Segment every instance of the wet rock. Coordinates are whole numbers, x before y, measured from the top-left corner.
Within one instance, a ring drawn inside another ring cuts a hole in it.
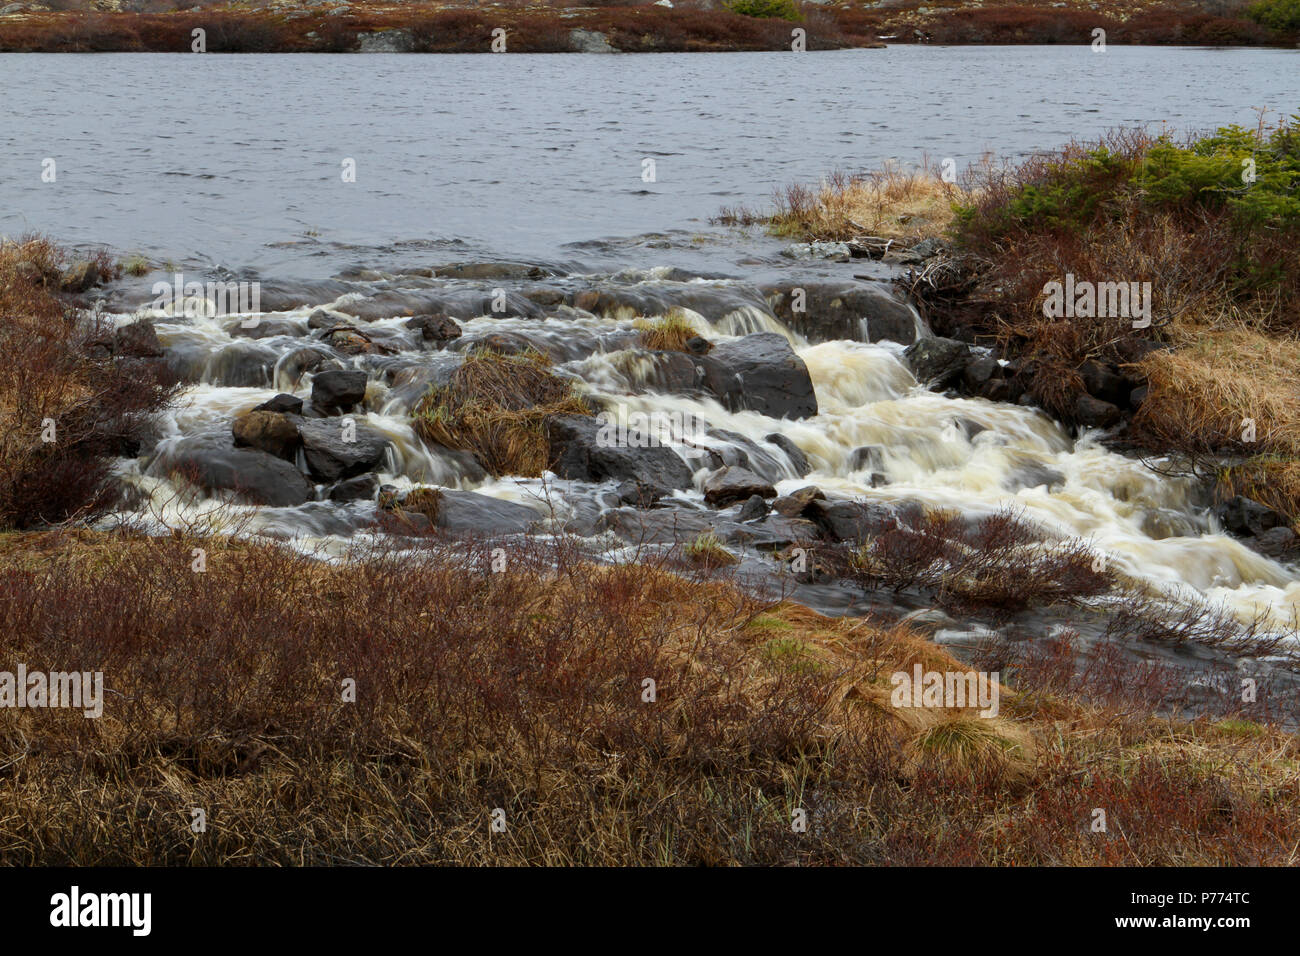
[[[851,472],[865,471],[874,472],[884,472],[883,449],[878,446],[862,446],[854,449],[851,455],[849,468]]]
[[[652,367],[644,373],[640,383],[645,388],[672,394],[688,394],[698,390],[702,379],[701,372],[692,356],[679,351],[657,351],[648,353],[652,360]]]
[[[541,510],[525,505],[473,492],[443,489],[437,524],[439,528],[455,533],[490,534],[522,533],[529,530],[544,517]]]
[[[334,482],[353,477],[372,470],[382,463],[385,451],[389,443],[387,438],[369,426],[346,418],[302,420],[298,429],[302,442],[309,472],[319,480]]]
[[[565,304],[568,300],[566,293],[560,290],[542,286],[523,290],[522,293],[526,298],[540,306],[547,308],[554,308]]]
[[[391,354],[391,350],[373,341],[369,335],[351,327],[339,327],[324,331],[321,336],[321,340],[327,343],[336,350],[346,355],[375,354]]]
[[[322,309],[316,309],[310,314],[307,324],[309,330],[317,330],[334,328],[352,322],[352,318],[341,313],[332,313]]]
[[[203,435],[179,440],[158,455],[146,471],[153,476],[179,477],[196,485],[209,495],[221,492],[231,493],[239,501],[250,504],[274,507],[296,506],[315,498],[315,489],[312,483],[289,462],[260,450],[233,447],[225,435]]]
[[[404,323],[405,327],[419,331],[423,341],[439,348],[449,342],[462,336],[463,332],[459,324],[445,314],[415,316]]]
[[[97,264],[87,261],[79,261],[73,263],[63,272],[60,283],[61,288],[66,292],[79,293],[87,291],[99,282],[99,270]]]
[[[641,508],[647,508],[652,506],[667,494],[663,489],[635,481],[625,481],[618,486],[617,493],[618,500],[622,503]]]
[[[864,538],[874,535],[896,523],[895,513],[886,506],[866,503],[840,500],[835,501],[814,499],[805,508],[803,515],[814,523],[831,541],[861,542]]]
[[[1075,401],[1074,414],[1075,421],[1081,426],[1091,428],[1108,428],[1118,423],[1122,416],[1120,409],[1114,405],[1096,398],[1086,393],[1080,393]]]
[[[255,316],[238,321],[226,326],[227,333],[233,337],[256,339],[270,338],[282,336],[299,336],[302,331],[300,325],[289,319]]]
[[[1135,409],[1139,408],[1147,398],[1148,394],[1148,386],[1143,385],[1132,390],[1129,394],[1128,401],[1128,405]]]
[[[1276,526],[1260,533],[1248,542],[1252,548],[1264,555],[1279,561],[1293,561],[1300,557],[1300,538],[1287,526]]]
[[[1102,401],[1118,406],[1124,406],[1133,387],[1128,381],[1114,370],[1098,362],[1088,361],[1079,366],[1078,371],[1089,394]]]
[[[235,446],[255,448],[291,462],[295,460],[297,451],[302,444],[297,423],[286,414],[262,410],[252,410],[236,417],[231,425]]]
[[[449,289],[445,290],[405,291],[385,291],[340,305],[337,310],[365,322],[402,316],[411,317],[418,315],[444,313],[456,319],[463,321],[485,316],[507,317],[514,316],[542,320],[546,316],[542,308],[516,292],[473,289]]]
[[[1173,537],[1193,536],[1201,532],[1185,514],[1169,509],[1158,509],[1149,512],[1143,517],[1142,532],[1155,540],[1161,540]]]
[[[693,484],[693,472],[671,448],[658,445],[637,448],[630,440],[626,446],[610,443],[607,434],[602,442],[600,425],[594,417],[569,415],[555,417],[548,422],[549,455],[553,463],[551,469],[562,478],[597,482],[609,479],[636,481],[649,486],[671,490],[687,488]]]
[[[1240,536],[1258,535],[1273,528],[1287,525],[1285,516],[1270,508],[1244,496],[1236,496],[1215,507],[1214,513],[1221,526],[1229,533]]]
[[[330,500],[338,502],[348,502],[375,499],[379,486],[378,478],[372,474],[364,474],[338,483],[331,487],[328,494]]]
[[[775,333],[759,333],[716,345],[709,354],[698,359],[705,369],[704,386],[731,410],[750,409],[775,418],[806,418],[817,414],[818,406],[808,369],[783,336]]]
[[[907,345],[916,341],[916,319],[908,306],[897,298],[886,285],[867,282],[786,281],[760,287],[773,313],[784,323],[814,344],[827,341],[846,340],[877,342],[887,340]]]
[[[777,523],[790,520],[770,515],[760,521],[741,522],[714,511],[688,506],[676,505],[650,510],[614,509],[605,513],[600,520],[600,530],[611,531],[626,541],[638,544],[689,544],[701,535],[711,533],[727,544],[769,550],[789,545],[799,533],[799,540],[811,539],[814,535],[796,525]]]
[[[806,486],[776,499],[772,505],[772,510],[784,516],[793,518],[802,515],[809,505],[815,500],[825,500],[825,495],[817,486]]]
[[[963,370],[962,381],[967,390],[978,395],[990,382],[1002,377],[1003,371],[997,359],[991,356],[980,356],[972,359]]]
[[[755,496],[766,498],[775,497],[776,493],[772,485],[762,478],[747,469],[737,466],[726,466],[705,478],[703,488],[705,500],[716,507],[720,507]]]
[[[164,351],[152,322],[145,319],[117,328],[113,334],[113,352],[118,355],[136,357],[161,357]]]
[[[937,337],[927,337],[919,340],[905,350],[904,356],[917,381],[936,390],[953,386],[959,381],[969,363],[971,355],[969,345],[955,340]]]
[[[745,436],[729,430],[717,428],[709,428],[706,434],[711,438],[720,439],[728,443],[724,448],[709,448],[709,455],[712,466],[718,468],[728,465],[738,465],[748,469],[769,482],[776,482],[785,476],[785,470],[778,458],[762,446]]]
[[[361,288],[352,283],[338,280],[315,280],[309,281],[287,280],[261,281],[259,288],[259,306],[263,312],[287,312],[310,306],[332,302],[344,294],[357,291]]]
[[[1065,476],[1060,471],[1038,463],[1030,462],[1014,468],[1003,481],[1003,486],[1006,491],[1013,492],[1026,488],[1047,487],[1049,492],[1055,490],[1064,484]]]
[[[367,373],[359,370],[329,370],[318,373],[313,379],[311,398],[313,408],[325,413],[344,411],[352,408],[364,400],[366,391]]]
[[[563,360],[560,356],[526,336],[515,332],[492,331],[452,340],[449,347],[456,352],[464,353],[477,350],[487,350],[503,355],[518,355],[534,350],[542,352],[553,362]]]
[[[744,522],[760,519],[766,516],[769,511],[768,505],[761,495],[755,494],[744,502],[737,515],[737,520]]]
[[[782,251],[782,255],[797,260],[827,260],[837,262],[848,262],[851,257],[851,251],[847,243],[831,241],[817,241],[809,243],[797,243],[791,245]]]
[[[253,411],[263,411],[297,415],[301,415],[303,408],[303,400],[293,395],[285,393],[279,393],[269,400],[254,407]]]
[[[535,264],[516,262],[467,262],[465,263],[453,263],[434,267],[433,274],[439,277],[466,279],[539,279],[557,275],[554,271]]]
[[[765,440],[778,447],[785,453],[799,478],[805,477],[812,470],[806,455],[790,438],[778,433],[773,433],[765,436]]]
[[[338,364],[330,353],[318,347],[304,347],[287,353],[278,364],[280,373],[296,386],[304,374],[311,372],[315,373],[320,372]]]
[[[685,346],[688,353],[695,355],[705,355],[712,350],[712,343],[700,336],[693,336],[686,341]]]

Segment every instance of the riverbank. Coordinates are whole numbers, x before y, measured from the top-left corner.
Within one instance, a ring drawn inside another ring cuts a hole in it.
[[[89,720],[78,710],[0,708],[0,861],[10,865],[845,865],[1295,865],[1300,811],[1300,753],[1295,735],[1244,718],[1190,721],[1152,716],[1168,686],[1161,668],[1124,666],[1103,652],[1078,674],[1058,641],[1018,655],[1013,686],[976,674],[983,705],[914,707],[897,675],[974,673],[908,627],[866,619],[828,619],[790,603],[758,600],[724,580],[654,561],[599,567],[562,545],[513,545],[503,563],[482,544],[437,542],[399,552],[380,549],[329,565],[278,546],[190,536],[153,537],[67,531],[0,535],[0,620],[11,655],[32,672],[73,668],[103,672],[103,715]]]
[[[222,4],[163,12],[148,6],[99,1],[81,9],[51,9],[44,4],[12,3],[0,9],[0,52],[340,52],[423,53],[516,52],[527,53],[698,52],[788,50],[796,43],[808,50],[878,47],[886,43],[987,44],[1096,44],[1099,29],[1109,44],[1252,46],[1293,46],[1300,37],[1300,26],[1281,0],[1225,6],[1183,2],[1140,5],[1070,1],[987,6],[945,5],[912,0],[884,5],[788,3],[735,5],[737,12],[715,3],[573,6],[465,6],[444,3]]]

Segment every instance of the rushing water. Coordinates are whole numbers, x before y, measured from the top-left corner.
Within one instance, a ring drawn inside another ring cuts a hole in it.
[[[276,308],[276,333],[249,338],[233,315],[196,319],[148,309],[172,363],[197,381],[163,420],[157,443],[121,466],[124,478],[169,523],[232,510],[182,493],[159,462],[183,442],[204,435],[228,444],[232,417],[283,390],[310,396],[312,377],[293,355],[308,344],[371,374],[362,421],[392,442],[380,478],[401,488],[426,483],[538,506],[555,527],[592,527],[607,490],[548,480],[488,480],[463,461],[425,448],[407,422],[413,395],[393,369],[434,368],[446,355],[422,348],[398,308],[364,327],[396,353],[382,360],[337,352],[306,325],[317,306],[336,311],[380,292],[445,293],[550,287],[569,296],[529,318],[464,317],[465,342],[504,330],[557,355],[557,366],[597,400],[704,425],[676,436],[674,447],[696,472],[695,489],[678,496],[682,506],[698,506],[709,454],[748,446],[751,462],[783,492],[814,483],[830,494],[885,503],[917,502],[981,516],[1011,504],[1058,534],[1086,538],[1133,578],[1223,602],[1246,618],[1261,608],[1285,621],[1300,601],[1297,573],[1218,533],[1199,490],[1104,449],[1094,434],[1074,438],[1031,407],[943,397],[917,385],[894,342],[809,340],[777,319],[755,287],[761,281],[843,279],[882,268],[865,262],[798,264],[779,257],[775,240],[709,228],[704,221],[722,205],[762,203],[773,187],[834,169],[952,157],[961,164],[987,153],[1013,157],[1123,125],[1168,123],[1181,131],[1255,120],[1254,105],[1287,109],[1300,99],[1296,52],[1113,48],[1100,55],[1081,48],[901,48],[821,54],[590,56],[0,56],[5,122],[0,125],[0,232],[42,231],[62,241],[108,244],[203,273],[219,265],[267,280],[304,278]],[[650,317],[676,305],[714,342],[761,330],[785,335],[810,370],[820,411],[805,421],[779,420],[659,388],[644,354],[629,349],[634,313],[597,314],[573,307],[575,290],[617,288],[659,303]],[[242,514],[251,529],[336,544],[374,519],[374,503],[315,502]],[[557,275],[541,281],[435,279],[399,272],[458,260],[547,262]],[[123,324],[148,300],[155,274],[109,290],[108,310]],[[807,454],[813,472],[801,479],[771,436],[781,434]],[[346,286],[323,282],[339,269],[371,268]],[[884,450],[869,469],[853,458],[863,445]],[[57,182],[39,180],[44,157],[57,160]],[[340,179],[344,158],[356,160],[356,183]],[[655,182],[641,178],[646,158],[655,160]]]

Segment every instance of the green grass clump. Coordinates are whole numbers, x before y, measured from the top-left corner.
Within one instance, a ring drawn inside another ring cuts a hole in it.
[[[777,18],[795,22],[802,20],[803,18],[794,0],[732,0],[725,5],[730,11],[744,16],[760,18]]]

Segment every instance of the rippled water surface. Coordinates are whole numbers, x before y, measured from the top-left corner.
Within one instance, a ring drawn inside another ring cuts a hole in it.
[[[666,230],[700,231],[721,205],[764,202],[774,187],[839,168],[873,167],[885,159],[954,158],[961,166],[987,152],[1012,157],[1124,125],[1167,123],[1180,130],[1255,121],[1252,106],[1291,110],[1300,99],[1300,52],[1111,47],[1103,54],[1079,47],[952,48],[911,46],[826,53],[584,55],[248,55],[136,54],[0,56],[0,234],[39,230],[60,239],[235,266],[277,267],[350,244],[374,248],[455,240],[492,255],[591,259],[607,248],[566,244]],[[57,161],[57,183],[41,183],[41,163],[47,156]],[[340,178],[344,158],[356,160],[356,183]],[[641,180],[646,158],[656,161],[656,182]]]

